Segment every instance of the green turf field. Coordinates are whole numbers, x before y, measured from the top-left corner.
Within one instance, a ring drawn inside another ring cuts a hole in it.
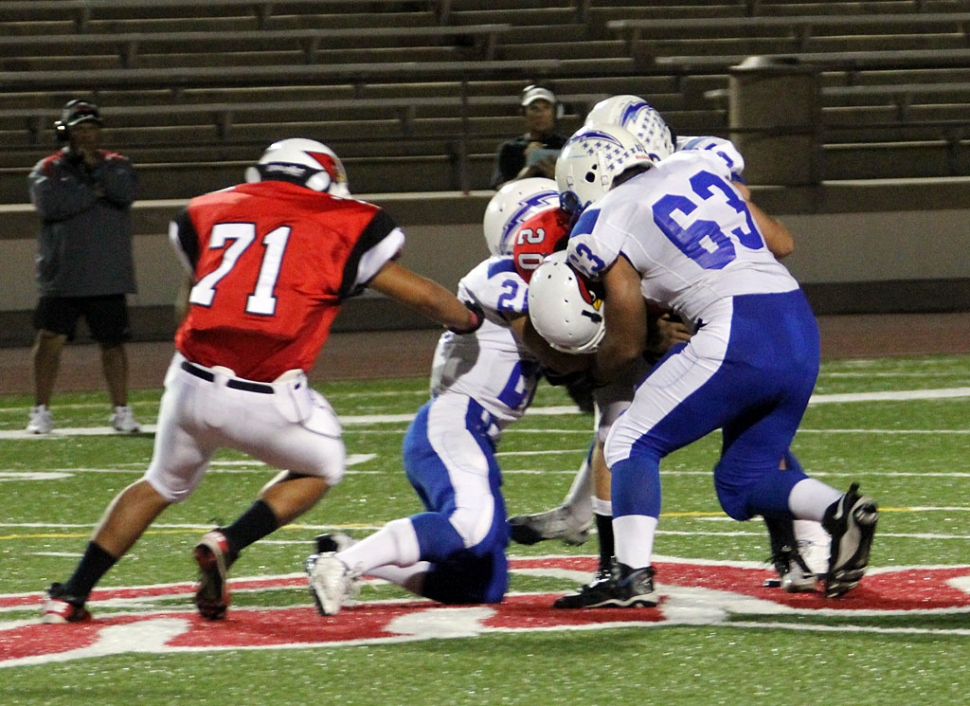
[[[580,581],[596,548],[595,536],[581,548],[550,542],[527,548],[513,545],[510,610],[499,623],[488,623],[488,609],[447,609],[416,601],[387,584],[365,584],[358,606],[326,620],[315,614],[301,574],[314,535],[335,527],[362,536],[385,522],[421,509],[400,468],[400,446],[408,417],[426,398],[426,380],[331,383],[319,386],[344,420],[350,466],[343,482],[312,512],[246,551],[231,572],[234,580],[253,579],[237,592],[226,623],[197,625],[191,603],[192,549],[202,532],[241,513],[274,472],[235,453],[223,452],[193,498],[169,510],[99,586],[114,598],[91,603],[97,620],[91,626],[38,626],[41,592],[50,582],[67,578],[108,500],[143,472],[153,451],[150,432],[126,437],[106,433],[108,406],[101,394],[57,395],[53,405],[58,432],[48,438],[16,438],[26,422],[29,397],[0,397],[0,568],[0,704],[23,704],[354,704],[431,706],[457,704],[853,704],[958,704],[970,693],[970,467],[970,355],[826,363],[794,449],[808,472],[843,490],[855,479],[880,503],[881,517],[869,577],[841,602],[812,597],[784,602],[759,589],[768,548],[761,522],[730,522],[718,508],[710,472],[719,448],[715,435],[669,457],[663,467],[664,510],[656,547],[665,619],[604,628],[595,618],[576,626],[543,623],[553,611],[516,612],[519,599],[542,607]],[[510,514],[547,509],[562,499],[591,439],[591,416],[542,413],[570,403],[560,390],[543,387],[530,414],[506,432],[499,450]],[[385,610],[408,639],[381,639],[354,630]],[[135,392],[132,405],[143,423],[154,423],[160,391]],[[191,642],[166,641],[192,623]],[[138,586],[135,598],[114,590]],[[74,646],[80,630],[93,637]]]

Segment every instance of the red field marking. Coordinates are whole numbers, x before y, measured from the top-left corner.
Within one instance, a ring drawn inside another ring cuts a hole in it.
[[[368,602],[345,608],[338,616],[322,617],[310,606],[276,608],[232,608],[224,621],[207,622],[188,608],[193,587],[187,584],[97,590],[89,604],[96,613],[99,602],[186,596],[186,608],[148,611],[133,605],[138,614],[106,613],[87,624],[53,626],[21,621],[0,628],[0,667],[61,661],[129,652],[172,652],[206,650],[308,647],[441,638],[510,631],[590,629],[672,623],[666,609],[691,610],[681,599],[692,589],[704,589],[700,602],[709,601],[709,615],[720,609],[729,612],[739,599],[758,599],[758,615],[796,611],[837,611],[846,615],[935,611],[970,612],[970,595],[951,584],[954,579],[970,579],[970,567],[903,569],[870,574],[857,589],[841,599],[827,599],[821,594],[790,594],[761,586],[774,573],[770,570],[672,561],[656,563],[658,588],[663,597],[658,609],[566,611],[550,608],[557,594],[510,595],[502,604],[479,606],[444,606],[425,600]],[[570,570],[592,574],[597,564],[593,557],[512,559],[512,570]],[[231,580],[232,590],[306,587],[305,577],[294,576]],[[0,597],[0,607],[41,607],[42,596],[36,594]]]

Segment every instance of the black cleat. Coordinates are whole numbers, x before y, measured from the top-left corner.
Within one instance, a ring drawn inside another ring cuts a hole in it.
[[[613,599],[614,568],[601,568],[596,574],[591,582],[579,587],[574,593],[562,596],[555,601],[552,607],[558,609],[577,609],[598,607]]]
[[[660,599],[659,594],[655,589],[653,578],[655,573],[652,566],[633,569],[623,564],[619,564],[606,585],[597,585],[597,600],[584,607],[595,608],[631,608],[654,607],[658,605]]]
[[[825,595],[830,598],[841,596],[856,587],[866,571],[878,518],[877,505],[871,497],[858,495],[859,483],[853,483],[848,492],[826,510],[822,523],[825,530],[830,533],[832,539],[828,573],[825,578]]]

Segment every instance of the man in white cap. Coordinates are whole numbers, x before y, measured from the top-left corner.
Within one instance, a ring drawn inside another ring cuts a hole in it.
[[[497,151],[491,185],[495,189],[512,180],[533,177],[555,178],[556,158],[566,139],[556,132],[557,122],[563,110],[555,95],[550,89],[540,85],[529,85],[522,92],[520,106],[527,132],[503,143]]]

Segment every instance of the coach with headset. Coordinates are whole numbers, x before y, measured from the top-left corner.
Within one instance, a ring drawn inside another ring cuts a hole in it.
[[[540,85],[530,85],[523,90],[520,103],[526,129],[525,133],[502,144],[497,151],[491,185],[495,189],[499,189],[505,182],[530,177],[555,178],[556,158],[566,139],[556,132],[558,119],[562,117],[563,107],[550,89]]]
[[[54,127],[58,142],[66,143],[61,150],[41,160],[29,175],[30,198],[42,221],[38,245],[36,273],[40,298],[33,320],[37,333],[33,353],[35,402],[26,431],[34,433],[48,433],[55,427],[49,405],[56,379],[63,345],[74,338],[77,321],[84,317],[93,338],[101,347],[102,365],[113,410],[109,421],[117,432],[136,432],[141,428],[127,403],[128,365],[124,344],[130,337],[126,295],[136,293],[130,209],[136,196],[137,178],[130,161],[122,155],[100,149],[102,119],[97,105],[83,100],[68,101]]]

